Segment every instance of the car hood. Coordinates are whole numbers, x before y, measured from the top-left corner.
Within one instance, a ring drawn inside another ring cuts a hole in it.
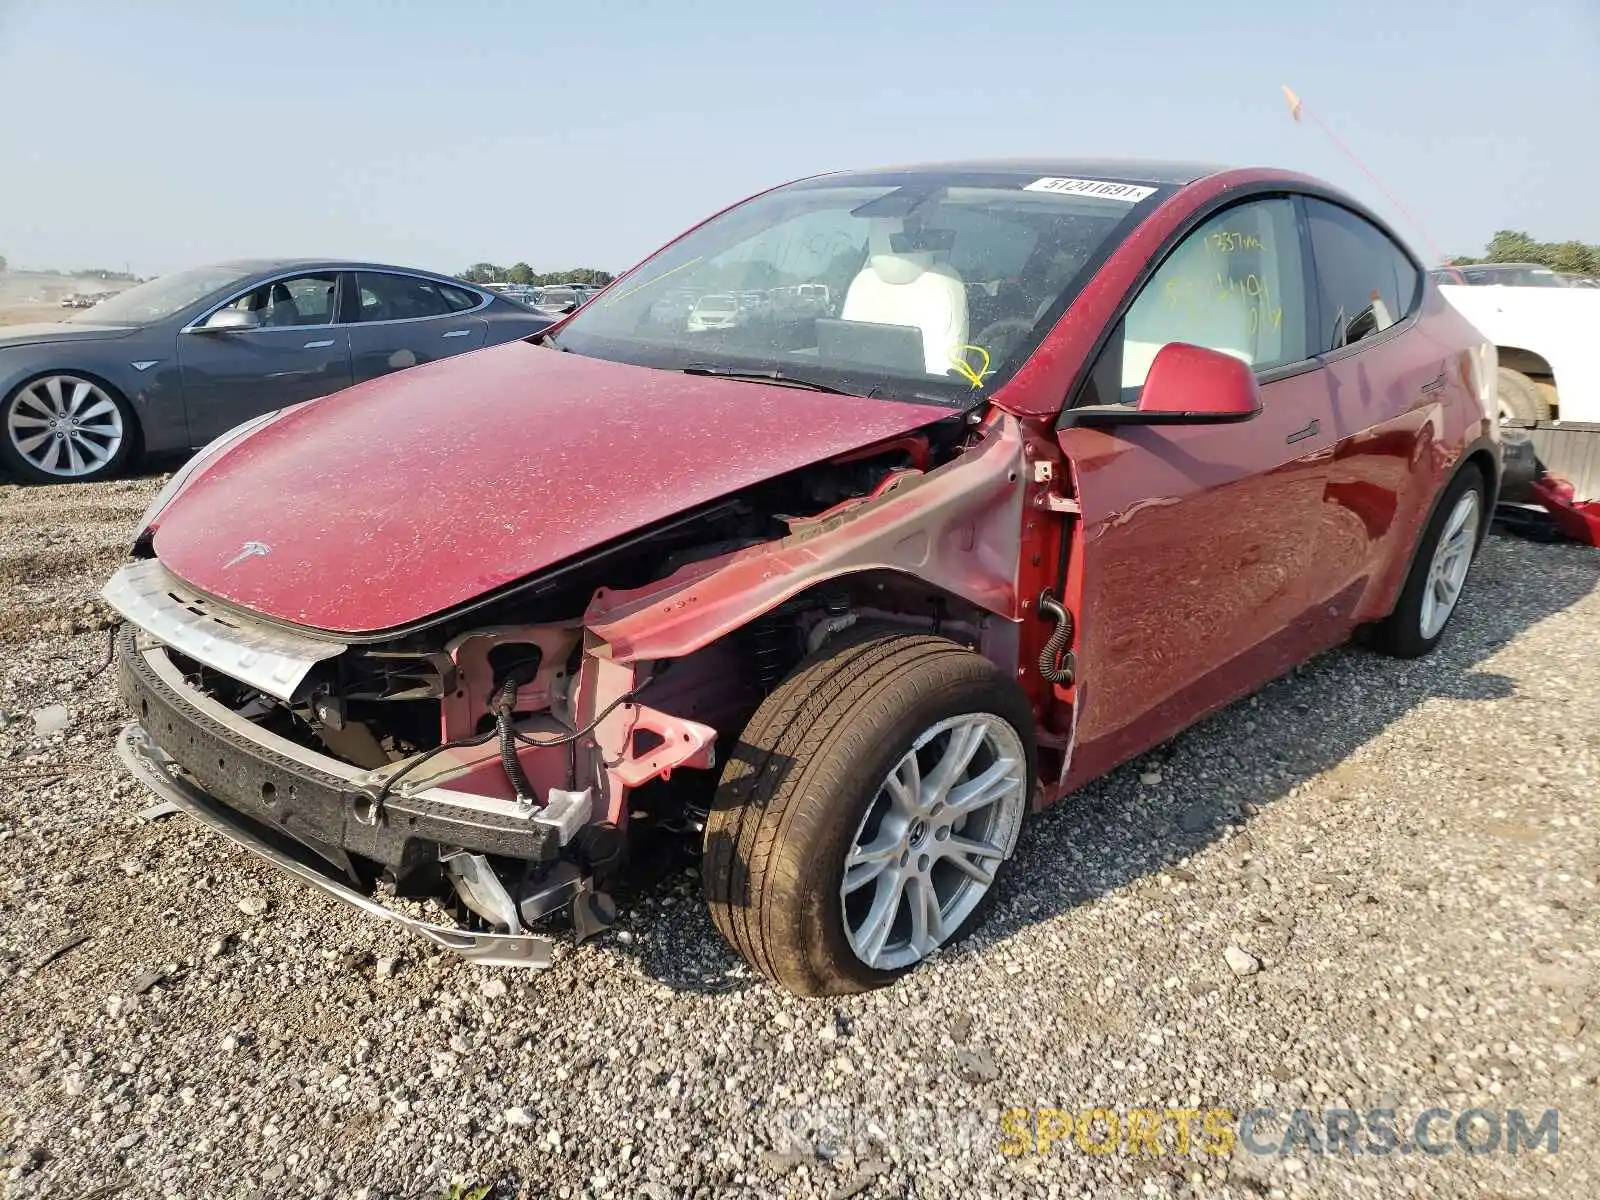
[[[99,326],[61,322],[45,322],[0,327],[0,348],[46,343],[105,340],[125,337],[137,331],[137,326]]]
[[[154,522],[154,550],[168,570],[206,593],[279,621],[346,634],[374,633],[414,624],[609,541],[755,483],[950,416],[949,409],[693,376],[588,358],[520,342],[418,367],[292,409],[207,462]]]

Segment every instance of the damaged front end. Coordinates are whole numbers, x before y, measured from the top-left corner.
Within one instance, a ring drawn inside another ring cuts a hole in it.
[[[329,634],[283,625],[212,598],[173,575],[150,550],[119,570],[102,594],[124,620],[116,647],[121,689],[135,716],[118,749],[143,783],[212,828],[329,894],[479,962],[500,965],[546,966],[561,926],[585,938],[615,916],[609,896],[627,865],[662,851],[651,834],[694,838],[710,805],[719,763],[761,701],[805,656],[856,623],[884,623],[940,632],[1009,665],[1018,662],[1017,543],[1023,513],[1022,442],[1014,420],[1000,416],[979,429],[959,418],[751,487],[410,628],[371,635]]]

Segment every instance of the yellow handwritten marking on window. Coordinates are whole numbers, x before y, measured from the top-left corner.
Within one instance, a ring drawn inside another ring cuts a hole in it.
[[[959,347],[951,353],[951,359],[955,370],[968,381],[973,389],[981,389],[983,385],[983,376],[988,373],[991,360],[989,352],[981,346],[969,344]],[[975,369],[965,356],[967,351],[974,351],[983,358],[981,366]]]
[[[1198,290],[1195,280],[1191,278],[1174,277],[1166,280],[1164,286],[1165,302],[1170,307],[1177,307],[1195,302]]]
[[[1207,236],[1207,244],[1219,253],[1228,253],[1246,250],[1265,250],[1265,245],[1262,238],[1257,235],[1224,230],[1213,232]]]
[[[1206,322],[1225,321],[1234,329],[1241,308],[1248,332],[1253,336],[1263,328],[1279,329],[1282,323],[1282,309],[1272,296],[1272,286],[1267,278],[1252,272],[1237,274],[1224,269],[1213,272],[1209,279],[1186,276],[1174,276],[1163,281],[1162,294],[1165,307],[1188,312],[1185,320]]]

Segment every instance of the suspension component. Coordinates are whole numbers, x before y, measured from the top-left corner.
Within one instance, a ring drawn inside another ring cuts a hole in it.
[[[785,674],[790,654],[788,643],[793,634],[770,614],[749,623],[750,654],[756,665],[759,681],[764,693],[772,691]]]

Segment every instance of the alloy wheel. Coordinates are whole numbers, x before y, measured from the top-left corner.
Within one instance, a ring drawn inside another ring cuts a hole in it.
[[[1012,852],[1027,802],[1027,759],[1020,737],[1006,721],[989,714],[967,714],[938,722],[924,730],[879,787],[850,844],[840,889],[846,935],[853,951],[868,966],[882,970],[899,970],[927,957],[961,928],[990,889],[998,866]]]
[[[1473,556],[1480,523],[1480,498],[1477,489],[1469,488],[1458,499],[1443,527],[1435,547],[1421,599],[1420,632],[1425,639],[1432,639],[1443,629],[1456,605]]]
[[[28,463],[46,475],[64,479],[88,476],[102,471],[115,459],[126,435],[122,411],[102,386],[79,376],[60,374],[34,380],[15,393],[6,413],[6,433],[14,450]]]

